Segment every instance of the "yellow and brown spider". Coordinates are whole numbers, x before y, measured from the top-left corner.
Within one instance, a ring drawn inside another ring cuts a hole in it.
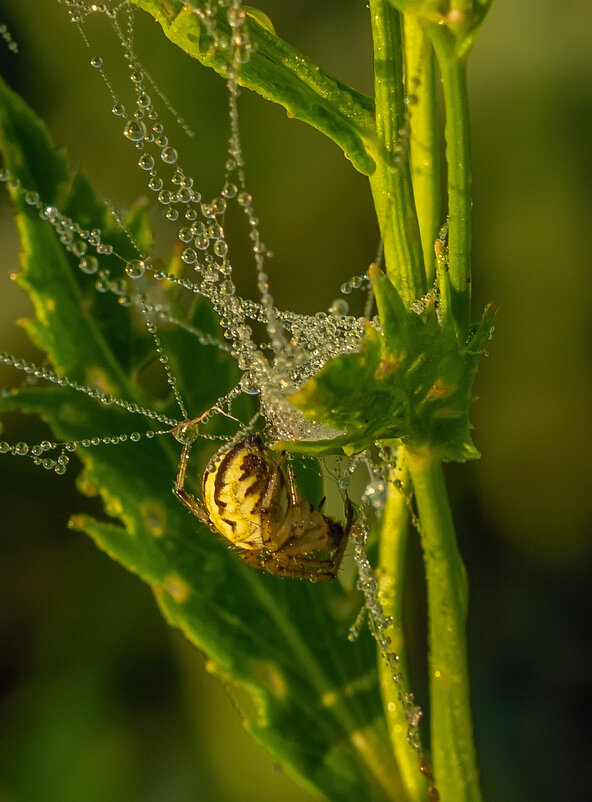
[[[346,500],[346,528],[334,521],[301,497],[297,489],[292,468],[283,453],[275,460],[258,435],[254,435],[227,447],[213,456],[205,470],[202,482],[202,503],[184,490],[190,445],[186,444],[182,452],[179,470],[173,491],[176,496],[200,521],[225,538],[237,549],[242,560],[250,566],[279,576],[301,578],[313,581],[334,579],[338,571],[353,523],[354,510],[350,500]]]

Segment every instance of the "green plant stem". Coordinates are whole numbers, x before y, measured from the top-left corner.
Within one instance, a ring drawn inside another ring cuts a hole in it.
[[[444,96],[448,210],[449,225],[448,234],[448,248],[449,270],[452,292],[452,312],[460,339],[465,340],[470,324],[471,284],[472,202],[472,181],[470,139],[470,124],[467,79],[467,54],[458,56],[453,36],[446,30],[431,25],[428,31],[438,59]]]
[[[411,119],[411,169],[414,196],[418,219],[428,288],[434,282],[434,242],[441,224],[440,193],[441,189],[440,160],[437,112],[437,98],[435,78],[435,62],[432,45],[417,18],[404,14],[405,52],[409,114]]]
[[[426,449],[422,451],[408,451],[406,459],[412,480],[419,517],[426,572],[429,624],[429,660],[431,715],[431,742],[434,779],[442,802],[479,802],[481,797],[471,721],[465,627],[467,611],[468,591],[465,570],[458,549],[440,458],[432,451]]]
[[[408,149],[408,121],[405,107],[404,64],[401,15],[384,0],[370,0],[371,23],[374,49],[374,75],[377,142],[378,151],[374,156],[377,168],[369,178],[384,248],[386,273],[408,307],[427,290],[419,228],[415,206]]]
[[[409,679],[403,625],[403,601],[405,570],[405,556],[408,538],[408,524],[409,512],[406,495],[409,483],[408,473],[398,457],[398,467],[390,471],[387,492],[387,498],[381,523],[378,576],[379,599],[385,617],[393,619],[385,634],[390,638],[390,649],[399,656],[396,670],[401,678],[396,684],[393,680],[393,672],[381,655],[378,656],[379,674],[385,715],[394,752],[401,775],[410,799],[414,802],[421,802],[428,799],[427,780],[421,772],[422,756],[408,741],[409,726],[402,699],[403,695],[409,693]]]

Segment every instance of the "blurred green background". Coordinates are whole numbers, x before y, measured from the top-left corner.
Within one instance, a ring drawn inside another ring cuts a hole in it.
[[[447,470],[471,590],[469,633],[476,736],[486,800],[526,801],[587,799],[589,791],[589,725],[584,700],[590,689],[591,437],[590,309],[592,264],[587,237],[591,218],[592,6],[577,0],[496,1],[478,40],[471,69],[474,170],[474,316],[493,298],[501,304],[495,336],[479,375],[473,417],[481,461]],[[74,491],[74,469],[65,478],[46,474],[23,460],[3,456],[0,460],[1,521],[0,610],[0,799],[21,802],[152,802],[311,800],[244,735],[232,698],[205,670],[203,658],[163,624],[149,591],[65,525],[70,514],[90,505]],[[272,105],[245,93],[241,98],[243,142],[249,178],[265,240],[275,253],[269,269],[277,305],[308,312],[329,307],[343,280],[364,272],[376,251],[377,231],[366,181],[355,173],[334,145]],[[0,47],[0,71],[45,120],[57,144],[66,146],[73,166],[87,171],[102,194],[121,207],[146,191],[103,85],[87,61],[98,53],[122,87],[120,56],[103,18],[88,26],[96,45],[88,52],[61,7],[49,0],[2,0],[0,16],[20,44],[18,57]],[[145,65],[198,134],[193,140],[175,134],[182,160],[206,197],[221,186],[227,131],[226,94],[220,79],[192,62],[162,38],[155,23],[138,15],[138,51]],[[329,71],[363,91],[372,90],[368,15],[362,0],[269,0],[258,5],[271,16],[279,33]],[[37,358],[14,322],[29,311],[27,300],[8,278],[17,267],[18,245],[6,196],[0,195],[0,347],[24,357]],[[42,425],[15,416],[5,420],[6,439],[39,442]],[[421,594],[417,554],[411,555],[410,576]],[[1,370],[0,386],[17,382],[14,372]],[[173,235],[163,224],[163,251]]]

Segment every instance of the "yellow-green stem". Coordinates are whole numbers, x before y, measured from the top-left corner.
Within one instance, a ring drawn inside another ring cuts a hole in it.
[[[435,61],[431,43],[417,18],[404,14],[405,55],[409,114],[411,125],[411,170],[414,196],[419,224],[428,288],[434,282],[434,242],[442,223],[440,203],[441,179],[440,171],[439,128],[437,117],[437,102],[435,78]]]
[[[429,659],[431,714],[431,745],[434,779],[442,802],[480,802],[481,797],[474,745],[470,706],[469,680],[467,663],[465,626],[467,613],[468,591],[465,570],[459,553],[445,485],[441,461],[437,454],[427,448],[422,451],[408,451],[406,459],[412,482],[419,516],[426,574],[429,624]]]
[[[428,799],[428,790],[426,778],[421,772],[422,754],[409,744],[408,733],[409,727],[402,699],[403,694],[409,693],[409,680],[404,633],[402,625],[406,546],[408,538],[408,524],[409,512],[406,495],[409,491],[409,477],[399,458],[398,467],[390,470],[386,503],[381,524],[378,576],[379,598],[385,617],[392,619],[392,624],[385,633],[390,639],[391,648],[399,657],[396,669],[401,678],[397,684],[393,680],[393,671],[380,654],[378,660],[382,696],[390,736],[398,766],[410,800],[421,802]]]
[[[458,56],[453,37],[447,30],[435,26],[428,29],[437,57],[442,82],[445,110],[445,127],[448,207],[448,247],[449,271],[452,295],[452,312],[460,338],[465,339],[470,326],[471,284],[472,206],[472,182],[467,74],[467,53]]]
[[[419,228],[415,207],[410,167],[408,121],[405,105],[404,64],[401,15],[385,0],[370,0],[370,7],[374,54],[374,73],[377,140],[377,153],[373,153],[377,167],[370,179],[370,183],[383,242],[387,275],[398,291],[407,307],[426,292],[426,282]]]

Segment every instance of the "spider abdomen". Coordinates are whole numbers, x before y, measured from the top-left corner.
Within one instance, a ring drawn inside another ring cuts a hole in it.
[[[272,481],[277,475],[277,465],[267,453],[260,438],[253,436],[231,446],[213,457],[204,475],[202,490],[203,501],[213,527],[239,549],[258,550],[265,548],[262,533],[262,506],[269,510],[271,518],[283,520],[287,505],[287,494],[284,482]]]

